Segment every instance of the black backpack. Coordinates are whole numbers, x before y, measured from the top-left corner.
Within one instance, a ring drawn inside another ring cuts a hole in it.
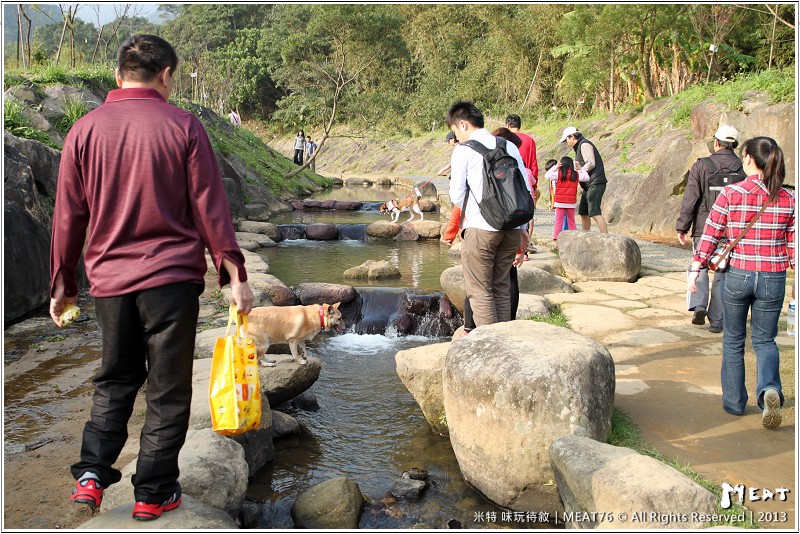
[[[733,164],[733,168],[723,167],[718,169],[713,160],[709,157],[701,158],[707,168],[708,172],[708,176],[704,193],[704,201],[706,210],[710,211],[711,207],[724,187],[744,180],[746,176],[741,162],[737,160],[737,164]]]
[[[482,201],[478,203],[480,213],[489,225],[499,231],[512,230],[528,222],[533,218],[534,208],[532,197],[525,184],[525,180],[515,158],[509,155],[506,150],[506,140],[502,138],[496,138],[497,144],[495,149],[489,149],[479,142],[472,140],[463,143],[483,156],[483,188]],[[467,191],[462,209],[463,215],[469,196],[469,186],[467,182]]]

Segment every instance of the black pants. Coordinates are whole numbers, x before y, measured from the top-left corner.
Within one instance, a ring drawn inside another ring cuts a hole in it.
[[[295,149],[294,152],[294,157],[293,162],[298,165],[302,165],[303,163],[303,149]]]
[[[72,466],[71,471],[76,480],[87,471],[97,473],[103,488],[119,481],[122,473],[113,467],[128,437],[127,424],[132,412],[137,393],[147,380],[146,396],[147,410],[140,438],[140,448],[135,475],[133,479],[135,500],[159,505],[175,491],[179,474],[178,457],[188,429],[192,389],[192,366],[199,305],[198,297],[203,288],[202,284],[178,283],[115,297],[96,299],[96,313],[103,337],[103,356],[101,366],[93,380],[95,388],[90,419],[85,425],[80,461]]]
[[[510,273],[510,280],[511,316],[511,320],[515,320],[519,303],[519,288],[517,271],[517,267],[512,267]],[[477,327],[474,322],[469,298],[465,298],[464,309],[464,326],[466,330],[471,330]]]

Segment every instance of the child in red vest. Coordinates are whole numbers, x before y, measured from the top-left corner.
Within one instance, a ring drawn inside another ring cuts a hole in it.
[[[577,170],[571,157],[563,157],[560,162],[551,166],[547,171],[545,177],[551,181],[553,193],[552,203],[555,208],[554,235],[555,242],[565,223],[569,230],[575,230],[575,209],[577,205],[577,190],[579,182],[588,182],[590,178],[589,174],[584,170]]]

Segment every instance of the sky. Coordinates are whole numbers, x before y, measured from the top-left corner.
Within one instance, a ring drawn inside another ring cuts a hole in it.
[[[100,23],[104,24],[112,20],[116,17],[114,9],[115,5],[121,8],[125,3],[101,2],[95,2],[91,4],[79,4],[77,17],[89,23],[97,25],[97,16],[92,6],[100,6]],[[139,10],[139,16],[153,20],[157,20],[156,12],[160,3],[137,3],[132,5],[129,14]]]

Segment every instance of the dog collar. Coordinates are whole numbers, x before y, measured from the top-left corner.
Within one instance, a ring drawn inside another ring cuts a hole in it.
[[[320,324],[321,330],[325,330],[325,321],[324,306],[320,303],[319,310],[320,320]]]

